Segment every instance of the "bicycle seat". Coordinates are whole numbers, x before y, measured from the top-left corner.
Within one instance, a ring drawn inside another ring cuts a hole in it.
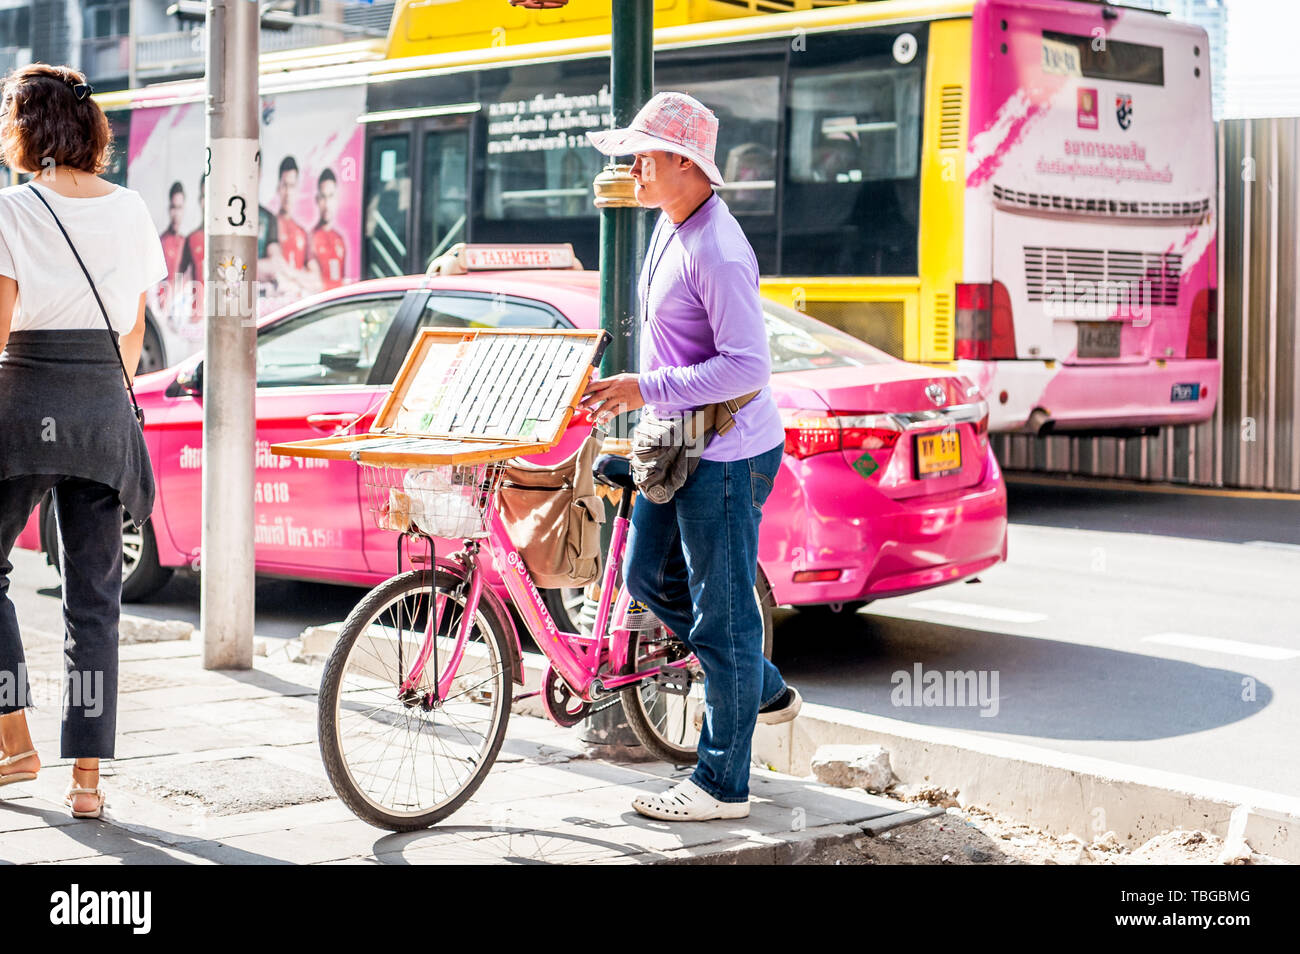
[[[634,483],[630,468],[630,460],[626,457],[610,454],[603,454],[598,456],[593,467],[593,472],[596,480],[609,486],[622,488],[628,490],[634,490]]]

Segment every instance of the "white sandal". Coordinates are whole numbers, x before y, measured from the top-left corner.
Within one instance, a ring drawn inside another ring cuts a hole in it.
[[[95,819],[101,818],[103,808],[106,802],[106,794],[98,785],[93,788],[78,787],[74,784],[69,786],[65,796],[65,803],[70,809],[72,817]],[[74,798],[80,795],[91,795],[97,797],[97,804],[91,811],[78,811],[73,806]],[[92,771],[76,766],[74,761],[74,769],[83,772]]]
[[[635,810],[641,814],[656,819],[672,821],[695,821],[742,818],[749,816],[749,802],[725,802],[715,799],[688,778],[683,780],[670,790],[654,796],[638,796],[632,803]]]
[[[36,772],[20,772],[0,773],[0,786],[21,782],[34,780],[38,777]],[[37,754],[36,750],[30,750],[0,760],[0,768],[9,766]]]

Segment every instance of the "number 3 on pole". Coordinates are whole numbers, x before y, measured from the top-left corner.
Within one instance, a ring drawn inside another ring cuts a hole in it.
[[[238,228],[244,225],[246,218],[245,211],[247,204],[246,200],[243,196],[235,195],[228,200],[228,206],[233,207],[238,203],[237,215],[237,219],[233,216],[227,216],[227,222],[233,227]]]
[[[230,138],[213,138],[209,144],[211,173],[206,186],[209,206],[208,228],[211,235],[256,237],[258,226],[257,215],[249,215],[249,210],[255,203],[258,192],[258,164],[259,144],[256,139]]]

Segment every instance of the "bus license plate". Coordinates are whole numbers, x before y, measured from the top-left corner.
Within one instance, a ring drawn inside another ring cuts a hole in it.
[[[953,431],[943,431],[934,433],[918,435],[914,441],[915,473],[917,480],[944,476],[961,470],[961,448],[959,432]]]
[[[1077,322],[1077,358],[1118,358],[1120,354],[1120,338],[1122,322],[1114,321],[1103,321],[1099,322]]]

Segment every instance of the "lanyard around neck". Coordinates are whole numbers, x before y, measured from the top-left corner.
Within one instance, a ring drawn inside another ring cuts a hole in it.
[[[657,222],[655,231],[651,240],[651,248],[647,255],[648,268],[645,291],[641,302],[643,323],[649,320],[649,296],[655,274],[659,264],[679,229],[684,226],[715,194],[711,193],[703,200],[679,223],[670,223],[668,238],[661,243],[656,243],[663,221],[663,217]],[[656,246],[659,250],[656,256]]]

